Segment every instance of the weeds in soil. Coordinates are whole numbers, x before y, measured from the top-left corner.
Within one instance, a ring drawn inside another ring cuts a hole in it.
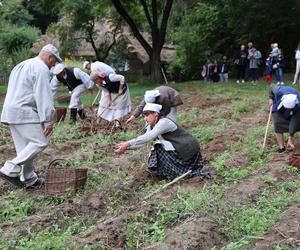
[[[240,121],[242,115],[246,113],[252,112],[253,111],[253,107],[250,106],[250,100],[248,104],[247,101],[236,101],[233,106],[233,110],[232,119],[237,120],[235,121]]]
[[[300,202],[300,196],[299,192],[294,192],[300,188],[300,183],[295,181],[291,185],[291,182],[285,182],[280,185],[276,191],[267,190],[262,193],[258,200],[255,204],[245,205],[239,205],[225,212],[223,215],[215,217],[216,220],[220,219],[219,222],[224,228],[225,234],[230,237],[233,243],[231,244],[241,244],[241,239],[250,239],[244,243],[243,241],[244,246],[238,249],[244,249],[251,241],[249,240],[255,238],[255,236],[262,236],[268,229],[271,226],[278,220],[279,216],[285,208],[289,205]],[[225,249],[231,249],[230,247]]]
[[[201,142],[199,143],[205,143],[211,141],[216,138],[217,133],[221,131],[221,128],[219,128],[216,126],[209,126],[199,125],[201,126],[194,127],[188,130]]]
[[[266,175],[264,176],[260,176],[260,179],[266,183],[266,184],[270,185],[274,184],[274,183],[277,179],[277,178],[273,176]]]
[[[14,200],[10,201],[9,203],[4,206],[1,206],[0,209],[0,219],[1,223],[3,223],[12,220],[24,217],[34,213],[36,209],[35,205],[32,199],[29,198],[22,201]]]
[[[195,214],[203,214],[209,217],[218,223],[232,242],[227,245],[224,249],[244,249],[253,239],[264,234],[270,226],[274,224],[283,210],[289,205],[300,201],[300,195],[294,192],[300,187],[300,183],[296,181],[294,183],[288,182],[283,183],[275,190],[266,190],[261,194],[256,203],[232,206],[232,204],[226,204],[223,199],[224,192],[231,188],[229,184],[216,185],[218,184],[206,185],[198,192],[192,193],[183,190],[179,190],[177,194],[177,198],[169,201],[158,202],[153,209],[147,212],[138,212],[132,217],[128,223],[126,231],[126,243],[128,249],[135,249],[137,243],[142,246],[163,240],[165,236],[166,229],[177,222],[182,220]]]
[[[90,249],[87,247],[79,247],[77,243],[71,240],[72,236],[80,233],[86,230],[91,223],[91,221],[87,221],[86,218],[79,217],[75,217],[64,221],[61,225],[55,224],[51,228],[42,230],[34,235],[27,236],[23,237],[22,236],[8,240],[0,239],[0,245],[1,249],[5,250],[14,249],[24,250],[31,249],[29,250],[50,249],[56,250],[67,249]]]

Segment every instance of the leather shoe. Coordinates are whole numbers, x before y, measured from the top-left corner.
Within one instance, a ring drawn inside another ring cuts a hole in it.
[[[19,177],[11,177],[6,175],[1,172],[0,173],[0,178],[19,188],[23,188],[24,187],[24,183],[20,181]]]
[[[27,190],[34,189],[38,189],[42,188],[45,184],[45,183],[44,179],[40,178],[38,178],[35,183],[31,185],[26,187]]]

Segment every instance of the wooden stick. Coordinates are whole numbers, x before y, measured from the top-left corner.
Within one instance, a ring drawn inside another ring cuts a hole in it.
[[[268,118],[267,124],[265,132],[264,139],[262,147],[262,152],[263,152],[265,147],[267,136],[269,126],[271,118],[272,113],[272,109],[273,105],[271,105]]]
[[[101,116],[112,104],[119,96],[118,94],[111,102],[109,106],[105,107],[103,111],[98,115],[96,116],[100,117],[101,117]]]
[[[192,170],[190,170],[188,171],[180,176],[179,176],[170,182],[166,184],[162,187],[158,189],[149,195],[144,198],[144,200],[145,200],[151,197],[155,194],[165,189],[171,185],[177,182],[192,172]]]
[[[162,67],[161,66],[161,70],[165,81],[166,85],[168,85],[168,82],[166,76]]]
[[[94,105],[101,91],[100,88],[95,98],[92,103],[92,107]]]

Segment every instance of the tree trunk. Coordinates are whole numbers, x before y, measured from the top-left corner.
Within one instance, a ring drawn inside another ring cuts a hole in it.
[[[150,56],[150,77],[152,81],[159,83],[163,82],[162,81],[161,63],[160,58],[161,49],[157,49],[155,50],[153,49],[152,53]]]

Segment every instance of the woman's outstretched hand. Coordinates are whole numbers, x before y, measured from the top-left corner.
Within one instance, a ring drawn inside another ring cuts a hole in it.
[[[130,146],[131,145],[127,142],[122,142],[118,144],[117,143],[115,153],[119,154],[119,155],[124,153]]]

